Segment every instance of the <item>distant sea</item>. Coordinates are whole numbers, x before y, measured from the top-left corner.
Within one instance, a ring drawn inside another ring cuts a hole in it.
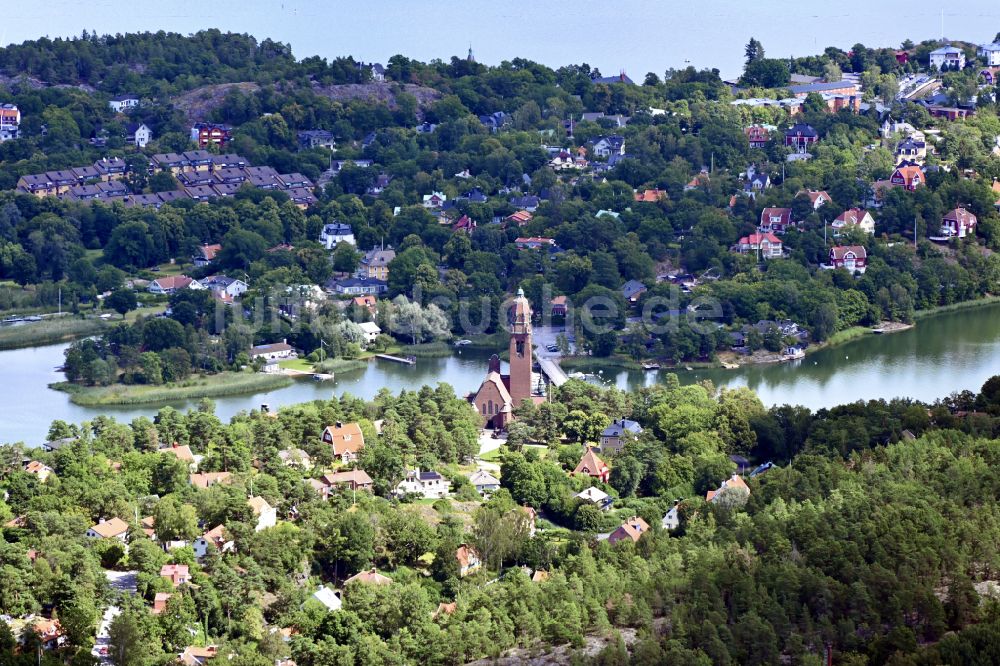
[[[1000,29],[1000,3],[995,0],[967,0],[947,6],[927,0],[841,0],[834,2],[773,0],[680,2],[673,0],[555,0],[502,2],[478,0],[371,0],[367,2],[284,0],[217,0],[210,2],[187,0],[96,0],[84,3],[73,0],[49,0],[43,4],[15,3],[6,5],[0,25],[0,45],[41,37],[77,36],[85,29],[98,34],[161,30],[187,33],[207,28],[249,33],[291,44],[296,57],[350,55],[366,61],[384,62],[395,53],[425,61],[465,56],[471,46],[476,60],[491,65],[520,56],[551,66],[585,62],[609,76],[624,71],[639,83],[650,70],[660,75],[669,68],[718,68],[725,78],[741,72],[744,45],[752,35],[762,42],[769,57],[803,56],[821,52],[827,45],[847,49],[859,42],[869,46],[897,46],[907,38],[917,42],[942,36],[977,42],[990,42]]]

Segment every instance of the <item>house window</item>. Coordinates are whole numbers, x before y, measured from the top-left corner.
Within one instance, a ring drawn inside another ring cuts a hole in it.
[[[516,353],[518,357],[523,357],[524,353],[524,342],[519,339],[516,343]]]

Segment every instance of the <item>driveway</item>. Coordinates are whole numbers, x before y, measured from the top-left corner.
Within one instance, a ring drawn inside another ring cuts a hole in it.
[[[138,571],[127,571],[123,572],[106,570],[105,574],[111,587],[116,591],[131,594],[135,594],[137,590],[137,579]]]
[[[110,626],[114,618],[121,613],[120,609],[116,606],[110,606],[105,612],[98,627],[95,644],[92,649],[92,655],[97,658],[103,663],[110,663],[108,656],[110,636]]]

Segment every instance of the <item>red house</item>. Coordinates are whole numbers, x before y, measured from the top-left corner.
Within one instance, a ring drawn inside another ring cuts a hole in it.
[[[899,167],[895,170],[890,178],[890,183],[895,186],[901,186],[910,191],[914,191],[921,186],[926,185],[926,177],[920,167],[913,165]]]
[[[735,249],[740,253],[745,254],[752,252],[759,252],[760,257],[766,259],[783,257],[783,243],[772,233],[768,232],[766,233],[756,233],[749,236],[740,238]]]
[[[783,233],[788,227],[793,226],[792,219],[792,212],[790,208],[764,208],[761,214],[760,231],[765,232]]]
[[[797,123],[785,132],[785,139],[784,144],[793,148],[798,152],[806,152],[811,144],[816,143],[819,139],[817,131],[811,126],[805,123]]]
[[[770,134],[767,128],[760,125],[752,125],[744,130],[747,139],[751,148],[765,148],[770,139]]]
[[[580,462],[574,470],[573,474],[584,474],[600,480],[602,482],[607,483],[610,473],[610,469],[595,453],[593,449],[588,448]]]
[[[968,235],[974,235],[976,226],[978,221],[974,214],[963,208],[957,208],[946,213],[942,220],[941,234],[949,237],[964,238]]]
[[[867,256],[866,249],[862,246],[853,245],[855,246],[835,246],[830,249],[829,261],[832,268],[843,268],[852,273],[864,273],[866,269]]]

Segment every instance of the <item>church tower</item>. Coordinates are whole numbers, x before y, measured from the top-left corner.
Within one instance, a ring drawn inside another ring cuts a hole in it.
[[[530,303],[524,294],[523,289],[519,289],[511,311],[510,323],[511,327],[511,334],[509,354],[510,359],[509,390],[514,408],[519,407],[523,400],[530,399],[532,391],[532,362],[531,311]]]

